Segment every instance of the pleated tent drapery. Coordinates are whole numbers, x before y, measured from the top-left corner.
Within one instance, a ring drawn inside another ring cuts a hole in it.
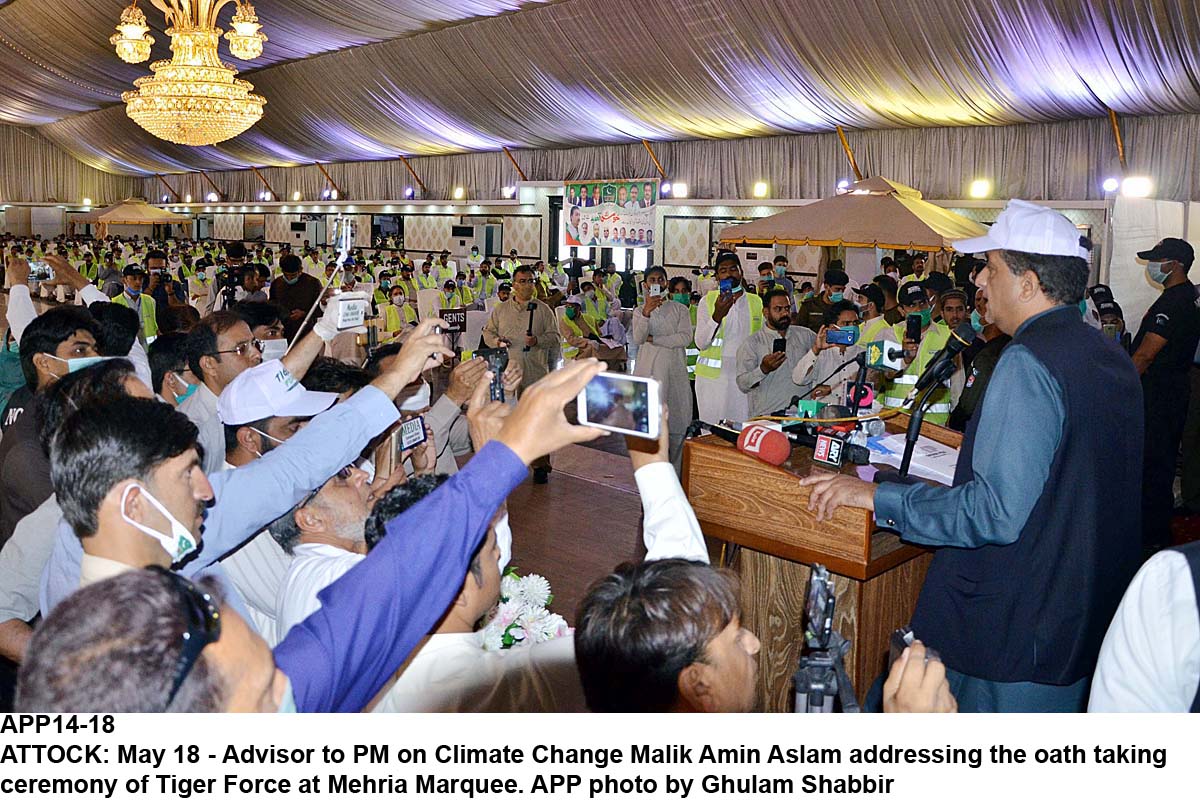
[[[120,64],[104,40],[119,9],[97,0],[80,0],[81,18],[59,21],[66,4],[53,0],[21,1],[0,10],[0,34],[30,56],[0,46],[0,106],[15,123],[45,123],[42,133],[90,165],[111,171],[141,174],[367,160],[517,148],[539,149],[588,144],[732,138],[829,131],[837,123],[856,130],[1001,125],[1103,117],[1109,107],[1126,116],[1200,114],[1200,14],[1195,3],[1130,0],[848,0],[835,6],[815,0],[565,0],[432,30],[453,20],[431,0],[374,1],[262,0],[257,6],[270,40],[263,63],[299,57],[246,75],[270,101],[264,119],[246,134],[213,148],[185,149],[156,140],[128,120],[121,105],[102,109],[139,74],[140,67]],[[495,13],[518,5],[514,0],[477,0],[457,17]],[[946,133],[945,160],[954,163],[956,135]],[[973,157],[1000,161],[1001,141],[989,141],[998,152]],[[738,161],[753,170],[753,155],[743,152]],[[774,146],[764,146],[763,159],[775,157]],[[301,58],[340,46],[348,49]]]
[[[854,183],[846,193],[751,222],[727,227],[721,233],[722,242],[731,244],[750,243],[773,243],[802,246],[841,246],[855,248],[915,249],[925,251],[939,251],[950,248],[954,241],[983,235],[987,229],[978,223],[923,200],[920,191],[882,178],[873,178]]]

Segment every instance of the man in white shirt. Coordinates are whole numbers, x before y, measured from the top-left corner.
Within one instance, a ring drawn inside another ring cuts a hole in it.
[[[740,422],[748,418],[749,410],[748,397],[738,388],[736,359],[740,345],[763,328],[763,305],[759,296],[747,293],[739,257],[734,252],[720,252],[716,259],[717,276],[720,287],[704,296],[698,308],[695,341],[700,353],[696,368],[696,395],[700,419],[714,424],[723,419]]]
[[[1144,565],[1129,586],[1105,637],[1092,683],[1088,712],[1200,712],[1200,544],[1195,543],[1159,552]]]
[[[791,326],[791,293],[781,287],[776,287],[762,296],[766,326],[746,340],[737,351],[737,386],[746,396],[750,416],[761,416],[784,410],[789,406],[793,397],[805,395],[811,388],[810,384],[795,381],[793,375],[798,363],[813,346],[815,335],[805,327]]]

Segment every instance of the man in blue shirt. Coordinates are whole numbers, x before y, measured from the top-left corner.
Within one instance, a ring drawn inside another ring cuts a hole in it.
[[[321,608],[290,631],[273,653],[232,609],[222,607],[220,589],[202,580],[199,587],[161,568],[124,573],[74,594],[47,618],[32,639],[19,683],[18,708],[29,711],[287,711],[353,712],[362,710],[443,614],[458,592],[470,561],[497,510],[509,493],[526,478],[528,464],[557,448],[598,438],[602,431],[568,424],[562,410],[603,367],[598,361],[578,361],[529,388],[514,410],[499,402],[476,408],[470,415],[480,449],[464,470],[386,526],[387,538],[350,572],[320,593]],[[414,377],[436,345],[429,336],[435,319],[423,323],[399,360]],[[205,485],[195,455],[194,445],[168,461],[180,461],[179,471],[197,475],[195,489]]]
[[[1111,340],[1081,321],[1078,310],[1088,277],[1087,243],[1065,217],[1043,207],[1014,199],[986,236],[955,244],[964,253],[986,252],[988,261],[977,282],[988,290],[989,316],[1013,340],[999,361],[980,407],[966,432],[952,489],[927,485],[869,484],[852,477],[815,473],[800,482],[811,491],[809,506],[823,520],[842,504],[873,510],[878,522],[912,542],[937,547],[911,624],[917,637],[941,653],[961,711],[1081,711],[1104,633],[1140,557],[1140,485],[1143,424],[1140,385],[1130,358]]]

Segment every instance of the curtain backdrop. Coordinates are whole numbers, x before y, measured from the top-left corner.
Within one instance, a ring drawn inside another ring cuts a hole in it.
[[[1101,185],[1106,177],[1120,175],[1112,132],[1106,118],[1055,123],[1010,126],[847,132],[861,170],[870,175],[880,175],[917,188],[930,199],[963,199],[972,180],[984,177],[994,183],[993,198],[1019,197],[1036,200],[1098,200],[1104,197]],[[739,139],[654,143],[655,151],[672,180],[686,182],[692,198],[750,199],[754,182],[767,181],[773,198],[822,198],[833,194],[839,179],[852,177],[836,133]],[[1157,199],[1200,201],[1200,114],[1125,119],[1126,149],[1131,171],[1153,177]],[[654,165],[641,143],[553,150],[517,150],[512,153],[532,182],[656,176]],[[429,188],[428,199],[450,199],[453,187],[463,186],[469,199],[499,199],[503,187],[517,184],[517,172],[503,152],[412,158],[410,162]],[[350,200],[401,200],[413,180],[400,160],[333,164],[325,167]],[[261,169],[281,201],[289,201],[298,190],[305,201],[316,201],[327,184],[317,166]],[[228,201],[255,201],[264,186],[250,170],[208,173]],[[199,201],[213,189],[199,174],[169,176],[174,189]],[[144,195],[157,200],[165,191],[155,177],[144,180]]]
[[[1126,116],[1200,114],[1200,17],[1195,3],[1146,0],[853,0],[832,5],[821,0],[575,0],[518,6],[520,0],[476,0],[467,4],[420,0],[259,0],[258,10],[270,40],[262,64],[291,59],[246,75],[269,100],[264,119],[249,132],[217,147],[189,149],[156,140],[127,119],[116,96],[147,68],[119,63],[106,42],[122,3],[109,0],[20,0],[0,9],[0,113],[25,124],[46,123],[42,133],[90,165],[115,172],[145,173],[393,159],[399,154],[425,155],[652,141],[716,140],[829,131],[838,123],[855,130],[994,126],[1103,117],[1109,107]],[[997,176],[1016,185],[1043,155],[1024,149],[1020,128],[996,136],[948,130],[939,135],[881,133],[859,139],[899,169],[955,174],[958,165],[1018,158],[1020,165]],[[789,156],[787,185],[826,189],[810,167],[829,164],[827,138],[798,153],[787,139],[750,146],[715,142],[669,148],[698,156],[706,150],[738,170],[755,173],[757,160]],[[1099,138],[1097,125],[1085,124],[1054,135]],[[1075,182],[1076,165],[1047,164]],[[167,41],[160,33],[153,58],[165,57]],[[639,160],[632,148],[611,159]]]
[[[78,204],[85,198],[90,198],[99,206],[144,193],[143,180],[137,177],[109,174],[83,164],[43,137],[34,129],[0,125],[0,202],[56,202]]]

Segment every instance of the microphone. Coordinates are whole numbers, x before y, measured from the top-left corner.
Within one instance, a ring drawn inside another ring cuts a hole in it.
[[[945,346],[937,354],[918,379],[916,384],[907,397],[908,401],[914,400],[916,396],[943,379],[942,373],[947,365],[960,353],[975,340],[975,331],[969,321],[961,324],[953,331]]]
[[[532,337],[533,335],[533,325],[535,312],[537,308],[537,303],[531,300],[528,304],[526,309],[529,313],[527,336]],[[527,344],[523,349],[524,352],[529,352],[531,348]]]
[[[886,340],[879,340],[865,343],[865,352],[867,365],[873,369],[889,370],[894,371],[903,369],[904,350],[893,342]]]
[[[721,426],[700,423],[714,435],[736,446],[739,451],[771,465],[780,466],[791,457],[791,444],[786,436],[780,431],[758,424],[753,424],[740,431]]]

